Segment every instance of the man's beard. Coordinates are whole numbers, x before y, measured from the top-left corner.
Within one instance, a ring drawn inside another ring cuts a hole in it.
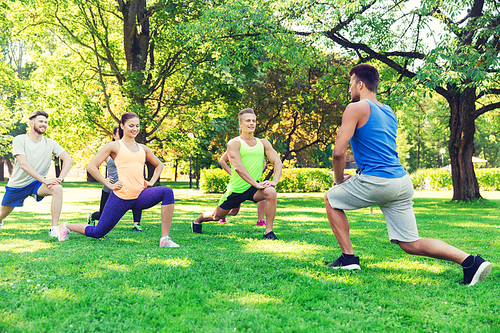
[[[358,92],[357,94],[351,95],[351,101],[352,103],[357,102],[361,101],[360,100],[360,96]]]
[[[41,135],[45,134],[45,131],[47,130],[43,130],[43,132],[39,127],[35,125],[34,127],[34,131]]]

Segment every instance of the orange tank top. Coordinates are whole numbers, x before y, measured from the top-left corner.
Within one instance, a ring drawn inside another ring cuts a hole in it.
[[[119,139],[120,148],[114,160],[117,170],[119,179],[123,184],[122,188],[118,190],[114,190],[115,195],[122,199],[127,200],[136,199],[139,195],[146,187],[144,176],[145,150],[138,144],[139,151],[133,152]]]

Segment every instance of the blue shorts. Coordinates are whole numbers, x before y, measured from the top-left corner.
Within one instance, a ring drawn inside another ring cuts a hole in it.
[[[250,200],[256,202],[253,198],[258,189],[252,186],[244,192],[242,193],[238,193],[232,192],[223,202],[223,198],[221,198],[219,206],[220,207],[225,210],[230,210],[234,208],[240,207],[241,203],[242,203],[247,200]]]
[[[37,195],[38,190],[42,183],[36,180],[25,187],[19,188],[14,188],[5,186],[5,193],[2,202],[2,206],[17,207],[22,207],[25,199],[29,196],[33,196],[38,203],[40,201],[45,197]]]

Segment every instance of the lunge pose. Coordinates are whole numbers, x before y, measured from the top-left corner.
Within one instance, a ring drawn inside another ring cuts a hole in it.
[[[347,269],[360,269],[359,257],[354,256],[349,230],[350,226],[344,210],[351,210],[378,205],[383,213],[386,221],[390,242],[398,244],[407,254],[425,256],[454,262],[462,265],[464,276],[463,284],[471,286],[486,279],[493,265],[479,256],[473,256],[440,240],[434,239],[424,239],[419,237],[413,207],[413,187],[410,178],[400,163],[396,149],[397,118],[390,107],[377,101],[376,92],[379,82],[379,73],[375,67],[367,64],[360,64],[350,70],[350,94],[353,101],[346,107],[333,152],[333,167],[336,184],[326,193],[324,199],[327,216],[333,232],[339,244],[342,254],[335,262],[328,264],[329,267]],[[345,161],[345,152],[350,141],[356,163],[361,169],[361,173],[353,176],[344,173]]]
[[[63,191],[61,183],[68,173],[71,167],[72,159],[66,151],[56,142],[44,136],[47,128],[47,124],[48,114],[43,111],[35,111],[29,117],[30,133],[19,135],[14,138],[12,144],[12,153],[15,158],[15,165],[13,173],[7,184],[0,211],[0,229],[2,228],[4,219],[13,211],[15,207],[22,207],[25,199],[29,196],[33,196],[36,201],[40,201],[46,196],[52,196],[51,207],[52,228],[49,231],[49,236],[56,237],[58,236],[57,226],[61,213],[63,198]],[[58,178],[45,179],[52,161],[52,155],[54,155],[62,160],[63,164],[62,169]]]
[[[257,210],[258,220],[256,224],[258,226],[267,226],[264,218],[265,214],[266,206],[266,201],[262,200],[257,203]],[[222,169],[231,175],[231,168],[227,163],[229,159],[226,150],[219,160],[219,163]],[[227,215],[230,216],[236,216],[241,208],[239,207],[230,210]],[[225,217],[219,220],[220,223],[227,223],[226,218]],[[263,172],[266,167],[266,163],[264,159],[263,168]]]
[[[213,212],[205,212],[195,219],[192,223],[192,231],[195,233],[202,233],[202,222],[207,221],[217,221],[225,217],[231,210],[240,206],[243,201],[250,200],[257,202],[267,200],[265,212],[266,218],[266,228],[263,238],[278,239],[272,230],[277,206],[277,196],[275,188],[281,176],[282,164],[277,153],[268,140],[255,138],[254,133],[256,126],[256,117],[253,109],[248,108],[240,111],[239,116],[240,136],[229,141],[227,147],[227,152],[231,166],[231,177],[226,191],[221,198],[218,205]],[[273,165],[275,170],[272,181],[257,182],[263,173],[264,153]]]
[[[163,163],[144,145],[136,143],[135,139],[140,129],[139,117],[135,113],[127,112],[121,116],[120,132],[122,139],[106,144],[97,154],[88,165],[87,170],[94,178],[113,191],[110,195],[104,207],[97,227],[86,224],[74,224],[64,223],[59,226],[59,240],[63,241],[68,239],[71,230],[89,237],[100,238],[110,232],[126,212],[130,209],[142,210],[152,207],[161,201],[161,217],[162,221],[160,247],[179,247],[169,236],[174,210],[174,197],[173,192],[170,188],[161,186],[146,188],[153,185],[159,177],[163,168]],[[113,158],[117,168],[119,179],[116,183],[112,183],[101,175],[97,167],[109,157]],[[145,181],[143,174],[145,159],[155,166],[155,171],[150,181]]]
[[[111,192],[111,189],[103,185],[100,203],[100,207],[99,211],[89,214],[87,221],[88,224],[95,225],[95,221],[100,219],[101,214],[108,199]],[[111,183],[115,183],[119,180],[116,166],[112,158],[108,157],[106,161],[107,165],[108,175],[108,179]],[[141,232],[143,231],[140,225],[142,213],[142,211],[134,209],[132,211],[134,223],[132,230],[134,231]],[[116,126],[113,130],[113,141],[117,141],[120,140],[119,130],[119,126]]]

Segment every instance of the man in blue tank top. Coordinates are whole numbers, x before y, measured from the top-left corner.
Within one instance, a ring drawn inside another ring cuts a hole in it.
[[[359,258],[354,254],[349,232],[350,227],[344,210],[351,210],[373,206],[379,206],[385,217],[390,241],[398,245],[408,254],[424,256],[451,261],[462,265],[464,274],[463,284],[471,286],[486,279],[493,265],[479,256],[473,256],[440,240],[434,239],[423,239],[419,237],[413,208],[413,186],[410,178],[401,164],[396,149],[397,119],[390,106],[377,102],[376,93],[379,82],[379,73],[373,65],[361,64],[350,69],[350,91],[352,102],[346,107],[342,120],[342,124],[338,132],[333,153],[333,167],[335,178],[335,184],[325,195],[325,206],[329,223],[343,253],[335,262],[326,265],[337,269],[360,270]],[[352,177],[344,173],[345,161],[345,152],[350,142],[356,163],[360,168],[360,173]]]

